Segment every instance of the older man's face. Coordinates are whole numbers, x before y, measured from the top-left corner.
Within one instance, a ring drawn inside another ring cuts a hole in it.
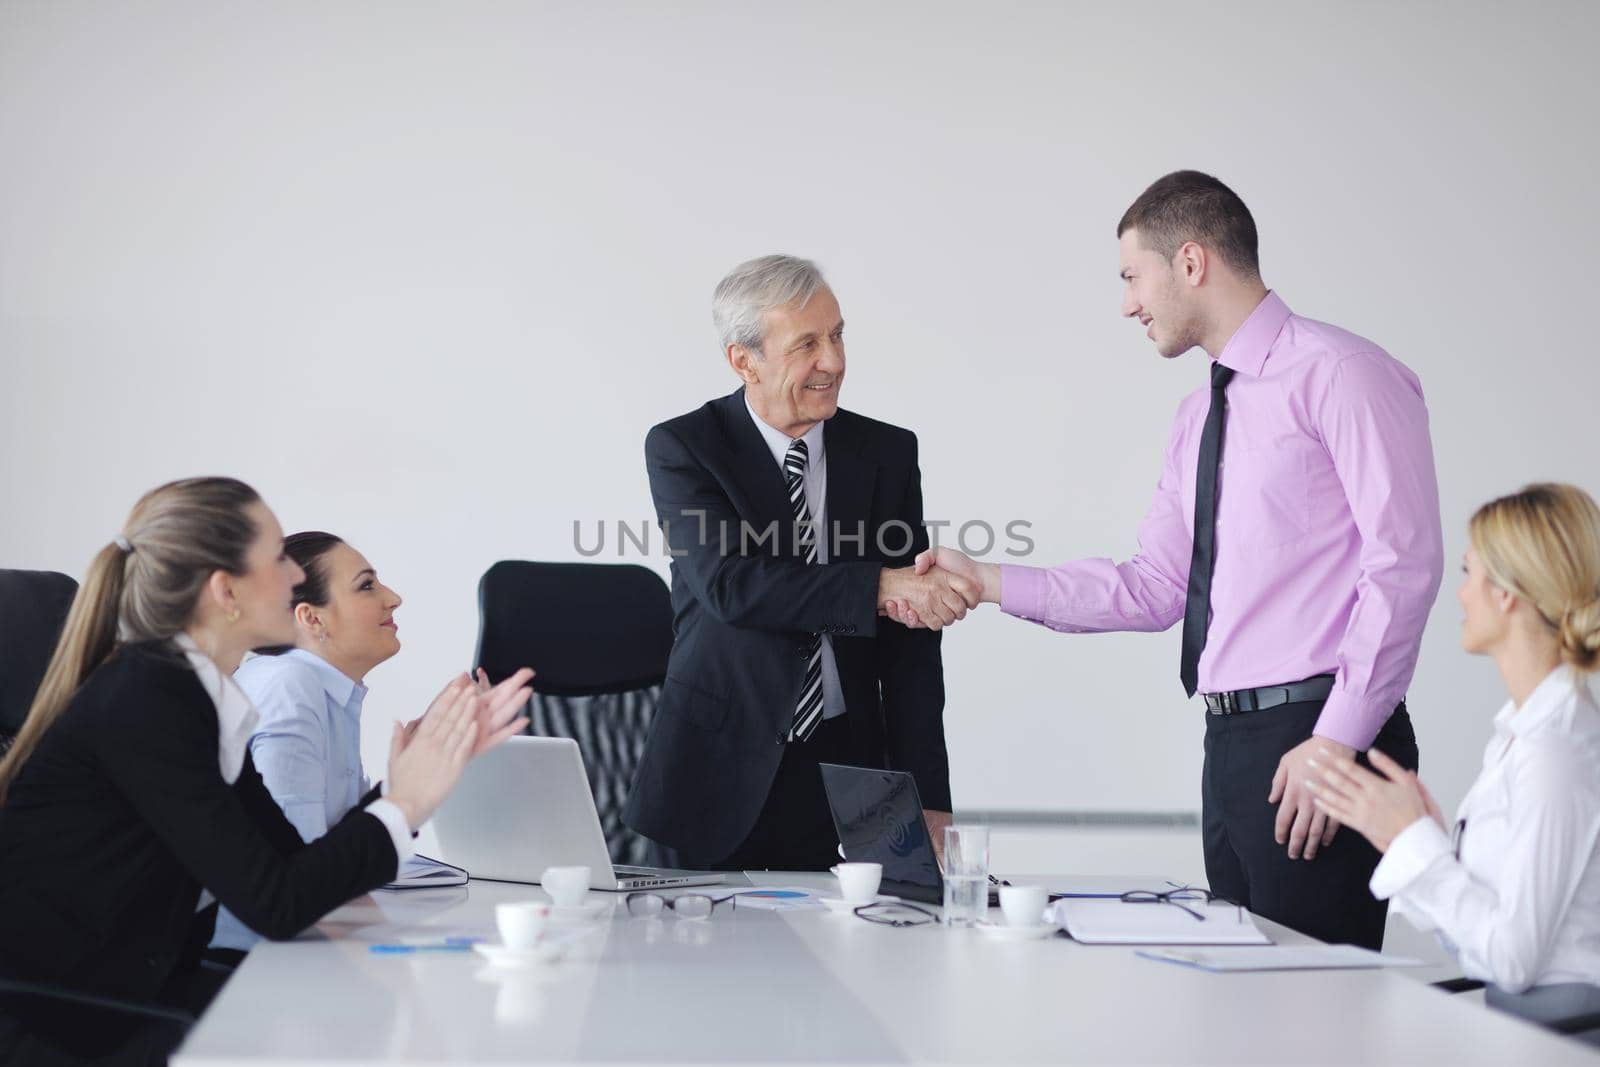
[[[831,291],[823,288],[803,306],[788,305],[768,311],[762,353],[745,361],[746,392],[753,409],[764,421],[794,438],[836,414],[840,389],[845,372],[844,325],[838,303]]]

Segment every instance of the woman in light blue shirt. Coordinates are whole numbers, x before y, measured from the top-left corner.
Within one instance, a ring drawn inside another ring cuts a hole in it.
[[[403,599],[381,581],[365,557],[334,534],[304,531],[285,538],[284,549],[306,574],[293,593],[296,645],[267,650],[242,664],[233,677],[255,705],[261,717],[250,742],[251,755],[267,787],[301,837],[309,842],[322,836],[373,789],[361,770],[361,717],[367,673],[401,649],[394,614]],[[212,949],[248,950],[259,937],[225,909],[217,920]]]

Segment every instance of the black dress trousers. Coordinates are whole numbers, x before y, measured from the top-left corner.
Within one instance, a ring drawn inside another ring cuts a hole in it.
[[[762,870],[823,871],[839,862],[837,834],[824,789],[819,764],[825,762],[853,765],[864,764],[848,714],[823,721],[806,741],[792,741],[787,744],[771,790],[752,830],[732,854],[710,862],[689,864],[714,870]]]
[[[1323,705],[1320,701],[1288,704],[1258,712],[1225,716],[1207,715],[1202,782],[1202,829],[1207,877],[1211,891],[1262,916],[1329,943],[1347,943],[1376,950],[1381,948],[1388,905],[1372,896],[1367,884],[1381,856],[1357,831],[1342,826],[1330,845],[1321,846],[1312,860],[1289,859],[1286,846],[1273,839],[1278,806],[1267,801],[1281,756],[1310,737]],[[1418,768],[1418,749],[1411,722],[1403,701],[1374,740],[1374,746],[1410,770]]]

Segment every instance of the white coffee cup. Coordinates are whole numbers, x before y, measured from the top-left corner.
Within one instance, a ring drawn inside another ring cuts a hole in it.
[[[841,894],[846,901],[858,905],[870,903],[876,900],[882,876],[882,864],[873,862],[846,862],[834,866],[830,869],[837,877]]]
[[[1028,885],[1001,886],[999,893],[1000,904],[1007,925],[1027,927],[1038,926],[1044,922],[1044,912],[1048,902],[1048,893],[1045,887]]]
[[[588,893],[591,871],[588,866],[567,866],[546,868],[540,876],[540,883],[556,905],[563,908],[574,907],[583,903]]]
[[[541,939],[550,911],[549,905],[536,901],[519,901],[497,903],[495,910],[496,924],[503,943],[510,949],[527,950],[536,946]]]

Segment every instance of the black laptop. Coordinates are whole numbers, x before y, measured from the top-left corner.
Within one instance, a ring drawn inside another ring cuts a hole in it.
[[[830,808],[845,860],[852,862],[876,862],[882,864],[883,876],[879,891],[906,899],[943,906],[943,880],[923,814],[923,807],[912,774],[905,772],[823,763],[819,764]],[[995,904],[996,891],[990,886],[990,904]]]

